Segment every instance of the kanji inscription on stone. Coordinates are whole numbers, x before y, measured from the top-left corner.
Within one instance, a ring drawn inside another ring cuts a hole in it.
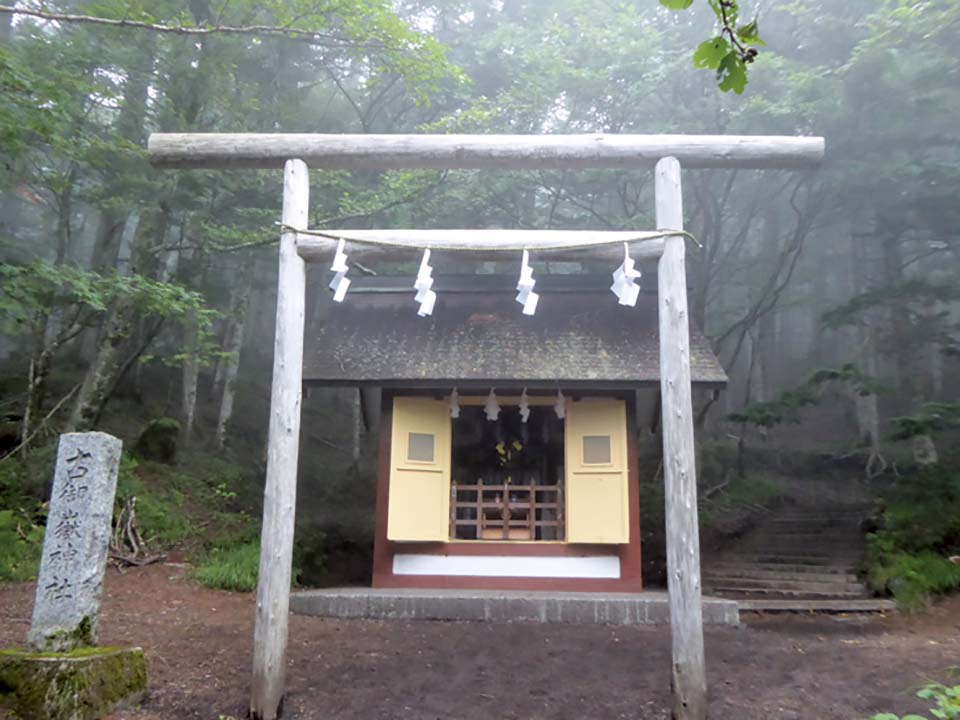
[[[67,651],[85,643],[95,643],[104,574],[107,560],[118,471],[122,447],[120,440],[106,433],[65,433],[60,438],[35,601],[32,624],[28,640],[39,651]]]

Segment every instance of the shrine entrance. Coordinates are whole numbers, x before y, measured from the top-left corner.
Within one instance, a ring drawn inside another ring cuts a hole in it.
[[[453,424],[453,442],[450,540],[556,542],[564,540],[565,496],[564,424],[552,406],[538,405],[529,408],[526,421],[519,411],[519,404],[500,402],[499,418],[491,421],[481,406],[465,406]]]

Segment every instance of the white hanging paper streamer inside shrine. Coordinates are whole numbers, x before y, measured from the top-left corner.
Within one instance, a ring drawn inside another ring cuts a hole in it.
[[[610,290],[619,298],[619,304],[632,307],[636,305],[640,290],[636,280],[641,277],[641,272],[635,268],[635,261],[630,257],[628,244],[624,242],[624,262],[612,274],[614,282]]]
[[[519,414],[520,414],[522,423],[527,423],[530,414],[530,410],[526,388],[524,388],[520,397],[519,406]]]
[[[457,388],[454,388],[449,398],[450,415],[452,419],[456,419],[460,417],[460,411],[461,409],[458,401],[459,399]]]
[[[566,412],[566,399],[562,392],[558,390],[558,392],[554,406],[554,409],[558,419],[564,419]]]
[[[520,278],[517,285],[518,294],[515,300],[523,306],[522,312],[526,315],[534,315],[540,295],[532,291],[537,282],[532,278],[533,270],[529,263],[529,254],[527,250],[523,250]]]
[[[329,288],[334,292],[333,300],[339,303],[343,301],[351,282],[346,276],[348,269],[347,260],[347,256],[344,251],[345,241],[340,238],[333,262],[330,269],[336,274],[329,284]]]
[[[418,291],[414,299],[420,306],[418,310],[418,315],[422,317],[431,315],[433,311],[436,299],[436,293],[431,289],[434,281],[432,277],[432,267],[428,264],[430,256],[430,249],[425,249],[420,266],[414,287]]]
[[[498,403],[494,390],[491,389],[483,409],[489,421],[495,421],[498,419],[501,409]]]

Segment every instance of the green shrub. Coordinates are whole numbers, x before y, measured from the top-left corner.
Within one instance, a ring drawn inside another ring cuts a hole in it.
[[[0,582],[21,582],[35,579],[39,570],[44,532],[43,527],[32,523],[26,518],[17,514],[12,510],[1,510],[0,515]]]
[[[713,527],[732,512],[748,507],[769,507],[775,505],[784,495],[783,485],[773,476],[765,473],[748,473],[745,477],[729,476],[729,484],[716,494],[708,499],[703,499],[700,504],[699,521],[701,528],[705,529]]]
[[[942,462],[938,465],[920,469],[898,480],[896,485],[884,493],[885,509],[877,532],[868,536],[867,568],[869,581],[874,590],[891,592],[901,607],[909,609],[923,605],[931,596],[960,589],[960,566],[949,561],[947,557],[960,551],[960,471],[954,463]]]
[[[870,565],[868,578],[871,586],[878,590],[887,590],[893,594],[899,606],[904,609],[914,609],[926,603],[931,595],[941,594],[960,589],[960,567],[941,555],[926,551],[912,555],[894,550],[888,538],[871,534],[868,538],[868,558]]]
[[[241,592],[249,592],[256,588],[259,564],[259,543],[251,542],[226,548],[214,548],[196,570],[196,576],[200,583],[210,588]]]
[[[53,442],[33,449],[25,457],[17,456],[4,459],[0,464],[0,508],[21,508],[30,511],[47,497],[53,482],[54,460],[57,444]]]
[[[937,683],[929,683],[916,693],[919,698],[933,701],[937,704],[930,709],[932,716],[938,720],[960,720],[960,685],[950,687]],[[891,713],[879,713],[871,716],[870,720],[929,720],[924,716],[909,714],[901,717]]]
[[[121,507],[132,495],[136,497],[136,514],[137,526],[144,540],[159,548],[175,547],[198,532],[184,508],[186,496],[173,480],[174,472],[166,466],[158,463],[141,462],[128,453],[124,453],[121,460],[116,497],[117,508]]]

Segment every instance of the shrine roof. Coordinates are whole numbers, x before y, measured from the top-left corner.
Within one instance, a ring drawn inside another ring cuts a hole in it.
[[[626,387],[660,383],[657,297],[653,273],[641,279],[642,291],[636,307],[620,306],[609,289],[610,275],[542,275],[536,278],[540,300],[535,316],[524,316],[515,298],[515,279],[499,275],[437,276],[434,286],[438,296],[432,316],[418,317],[411,278],[356,277],[343,303],[335,304],[326,290],[315,289],[316,317],[308,323],[305,339],[303,380],[322,385],[367,385],[393,387],[461,386],[518,383],[531,387],[584,386]],[[727,377],[703,334],[691,324],[691,376],[694,384],[717,387],[727,383]]]

